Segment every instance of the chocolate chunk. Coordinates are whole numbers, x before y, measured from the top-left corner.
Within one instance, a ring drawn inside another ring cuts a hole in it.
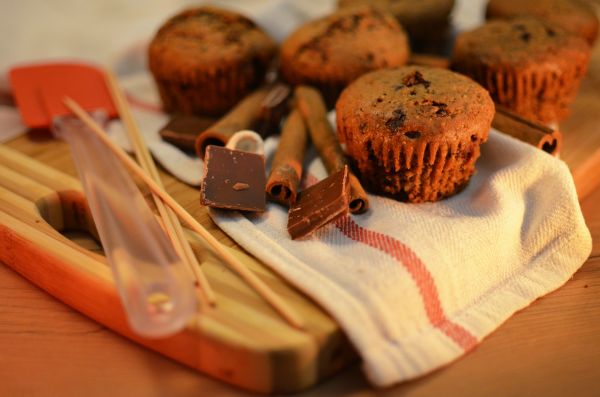
[[[398,108],[393,111],[392,116],[391,118],[387,120],[385,124],[391,132],[395,133],[396,131],[402,127],[406,119],[406,115],[402,109]]]
[[[403,80],[403,84],[407,87],[412,87],[418,85],[422,85],[426,88],[430,87],[431,82],[424,79],[424,78],[423,74],[419,71],[418,70],[413,73],[409,75],[406,76]]]
[[[520,34],[520,39],[525,42],[529,42],[531,38],[531,34],[527,32]]]
[[[289,211],[287,228],[290,236],[294,239],[307,236],[319,228],[348,212],[349,190],[349,175],[348,166],[344,166],[342,170],[331,175],[325,179],[299,193],[296,203],[291,207]]]
[[[248,211],[264,211],[266,203],[265,191],[266,183],[264,156],[213,145],[209,145],[206,150],[205,159],[205,175],[201,188],[201,203],[207,206],[219,208]]]
[[[184,115],[179,115],[171,118],[167,124],[161,129],[159,133],[162,139],[184,150],[194,151],[196,138],[199,133],[205,130],[214,123],[213,119],[205,117],[199,117]]]
[[[404,133],[405,136],[410,139],[417,139],[421,136],[421,132],[417,131],[408,131]]]
[[[433,101],[432,102],[432,106],[436,107],[438,108],[436,112],[434,113],[438,116],[443,117],[448,115],[449,114],[447,110],[447,104],[439,102]]]

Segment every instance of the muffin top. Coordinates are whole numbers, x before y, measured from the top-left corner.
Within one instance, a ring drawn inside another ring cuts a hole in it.
[[[411,142],[421,139],[448,143],[459,142],[470,139],[478,140],[483,130],[487,133],[495,111],[494,105],[487,91],[468,77],[443,69],[431,68],[419,66],[407,66],[396,69],[389,69],[372,72],[359,78],[345,89],[337,102],[336,109],[339,118],[350,117],[360,121],[359,128],[365,134],[378,135],[382,137],[402,137],[403,141]]]
[[[316,76],[318,81],[326,80],[331,83],[344,84],[369,71],[381,68],[402,65],[408,60],[409,48],[406,34],[392,15],[369,7],[360,7],[336,12],[328,16],[310,22],[297,29],[281,46],[281,69],[284,79],[292,84],[306,82],[301,76]]]
[[[338,0],[338,8],[344,8],[358,6],[367,4],[376,8],[389,11],[397,17],[401,23],[406,23],[417,22],[424,17],[434,17],[440,15],[448,15],[451,11],[454,5],[454,0],[421,0],[417,2],[413,0]]]
[[[586,39],[591,45],[595,40],[598,33],[598,27],[599,21],[592,7],[588,4],[579,0],[490,0],[487,9],[487,16],[491,18],[499,17],[502,18],[510,18],[520,16],[531,16],[540,18]]]
[[[470,59],[475,62],[491,65],[509,65],[513,67],[524,67],[528,65],[541,68],[540,64],[557,64],[561,62],[572,62],[574,58],[586,57],[589,52],[589,47],[585,40],[549,23],[530,17],[521,17],[510,20],[493,20],[471,31],[459,34],[456,40],[452,57],[453,61]]]
[[[183,11],[171,18],[159,29],[149,46],[150,66],[154,72],[159,71],[164,74],[172,74],[176,75],[182,71],[188,71],[198,68],[205,69],[222,64],[232,64],[248,61],[257,58],[262,59],[269,58],[274,54],[276,47],[273,41],[251,20],[237,13],[209,6],[204,6]]]

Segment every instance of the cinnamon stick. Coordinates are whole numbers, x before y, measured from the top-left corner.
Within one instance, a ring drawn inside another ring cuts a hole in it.
[[[321,158],[329,175],[341,171],[348,163],[342,148],[327,118],[327,109],[322,96],[317,90],[311,87],[301,85],[296,87],[294,93],[296,105],[303,117],[310,134],[311,139]],[[356,176],[351,171],[349,174],[350,196],[349,205],[350,212],[357,214],[362,213],[368,210],[369,204],[367,194]]]
[[[212,145],[225,146],[233,134],[241,130],[252,129],[260,119],[260,110],[264,100],[270,90],[266,87],[258,90],[248,95],[232,109],[214,124],[199,134],[196,139],[195,144],[196,152],[200,158],[204,158],[205,150],[208,145]]]
[[[532,145],[554,156],[559,154],[562,144],[562,135],[559,131],[542,124],[526,119],[511,111],[499,105],[496,105],[496,112],[492,123],[493,127],[515,138]]]
[[[527,119],[500,105],[496,104],[496,110],[492,125],[493,127],[506,134],[537,147],[542,150],[554,156],[558,156],[562,143],[562,134],[557,130],[549,127],[533,120]],[[433,67],[445,68],[449,68],[449,62],[447,58],[433,55],[417,54],[412,54],[410,60],[410,64]]]
[[[266,191],[269,197],[273,200],[289,207],[293,205],[296,201],[298,188],[302,174],[302,164],[307,144],[307,133],[303,118],[298,109],[294,108],[286,120],[283,127],[278,147],[273,160],[270,173],[266,187]]]

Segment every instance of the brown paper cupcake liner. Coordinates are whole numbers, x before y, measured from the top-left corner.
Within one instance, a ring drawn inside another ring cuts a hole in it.
[[[559,121],[569,115],[569,107],[576,95],[581,80],[586,73],[587,65],[573,65],[559,74],[555,72],[540,70],[517,70],[504,66],[491,66],[483,64],[456,65],[455,69],[468,75],[488,89],[492,97],[497,103],[506,107],[525,117],[536,119],[546,124]]]
[[[480,154],[480,144],[487,139],[487,131],[485,136],[472,136],[470,141],[446,143],[430,142],[421,142],[414,144],[405,141],[387,139],[375,141],[354,130],[354,126],[342,126],[339,130],[341,136],[347,143],[347,150],[350,157],[356,159],[353,164],[361,181],[369,191],[391,197],[397,200],[416,203],[435,201],[453,195],[464,187],[475,170],[475,163]],[[365,151],[368,156],[361,156]]]
[[[165,111],[170,112],[176,111],[188,114],[201,114],[218,116],[224,113],[232,107],[241,99],[251,91],[260,85],[267,68],[268,61],[257,58],[255,62],[252,62],[252,67],[247,67],[242,64],[236,64],[228,67],[224,66],[210,70],[195,70],[188,73],[180,73],[176,76],[161,76],[155,73],[155,79]]]

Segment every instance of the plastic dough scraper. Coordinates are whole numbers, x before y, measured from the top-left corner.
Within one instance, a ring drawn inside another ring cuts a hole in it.
[[[14,96],[24,123],[30,128],[43,128],[50,127],[54,135],[68,142],[105,253],[112,270],[130,325],[135,332],[145,337],[161,337],[169,335],[182,329],[191,315],[196,312],[196,299],[190,275],[141,193],[119,160],[84,124],[79,121],[63,103],[65,97],[71,97],[101,123],[117,114],[105,81],[105,76],[102,71],[90,65],[74,63],[33,64],[14,68],[10,72],[10,81]]]

